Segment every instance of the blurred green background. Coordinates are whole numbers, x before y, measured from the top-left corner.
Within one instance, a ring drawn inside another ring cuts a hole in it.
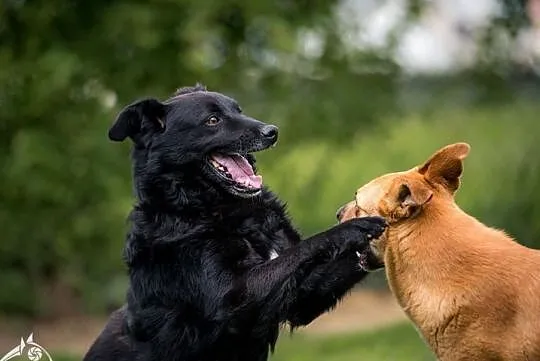
[[[419,0],[151,0],[147,1],[125,0],[3,0],[0,4],[0,258],[0,356],[34,329],[36,341],[57,355],[72,354],[77,360],[100,330],[108,313],[123,302],[127,279],[121,257],[128,212],[132,204],[129,145],[108,142],[107,130],[120,108],[143,96],[167,97],[178,87],[201,81],[209,88],[236,97],[247,113],[280,127],[279,146],[257,156],[264,181],[288,203],[291,216],[306,236],[335,224],[334,211],[351,197],[359,185],[385,172],[407,169],[423,161],[437,148],[452,142],[465,141],[472,145],[458,197],[459,205],[487,224],[504,229],[530,247],[540,246],[540,154],[540,0],[423,1]],[[273,360],[431,360],[413,328],[403,318],[387,292],[382,272],[370,278],[339,307],[290,340],[285,332]]]

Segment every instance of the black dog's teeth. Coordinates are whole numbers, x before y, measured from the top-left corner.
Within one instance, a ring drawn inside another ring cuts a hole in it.
[[[229,173],[227,168],[218,162],[210,158],[210,162],[214,168],[215,169],[220,173],[224,175],[227,178],[233,181],[235,181],[234,180],[231,174]],[[253,188],[248,185],[249,184],[244,184],[237,182],[235,182],[237,187],[245,190],[249,190]]]
[[[219,163],[215,161],[212,158],[211,163],[215,169],[216,169],[230,179],[233,179],[231,174],[229,173],[227,168]]]

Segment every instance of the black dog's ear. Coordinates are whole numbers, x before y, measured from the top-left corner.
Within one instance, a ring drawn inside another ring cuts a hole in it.
[[[162,130],[165,126],[163,119],[165,112],[165,105],[153,98],[146,99],[137,101],[125,107],[118,115],[108,133],[109,139],[113,141],[122,141],[127,137],[134,139],[142,130],[146,122],[147,123]]]

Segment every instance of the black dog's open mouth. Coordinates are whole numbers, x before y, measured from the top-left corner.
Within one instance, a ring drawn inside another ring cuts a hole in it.
[[[238,193],[249,195],[257,194],[262,189],[262,176],[255,174],[251,165],[245,157],[237,153],[225,154],[216,153],[211,155],[208,161],[211,167],[219,177],[221,181],[224,181]]]

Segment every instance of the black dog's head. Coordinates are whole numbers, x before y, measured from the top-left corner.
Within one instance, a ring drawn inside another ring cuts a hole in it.
[[[278,135],[277,127],[266,124],[243,114],[241,108],[235,100],[220,93],[207,91],[202,85],[178,90],[173,97],[163,102],[151,98],[138,101],[124,108],[120,113],[109,131],[109,138],[114,141],[122,141],[128,137],[132,139],[136,148],[146,151],[147,162],[156,162],[164,170],[180,170],[188,164],[190,171],[194,169],[226,191],[236,196],[249,197],[257,195],[262,190],[262,177],[255,174],[253,153],[268,148],[276,143]]]

